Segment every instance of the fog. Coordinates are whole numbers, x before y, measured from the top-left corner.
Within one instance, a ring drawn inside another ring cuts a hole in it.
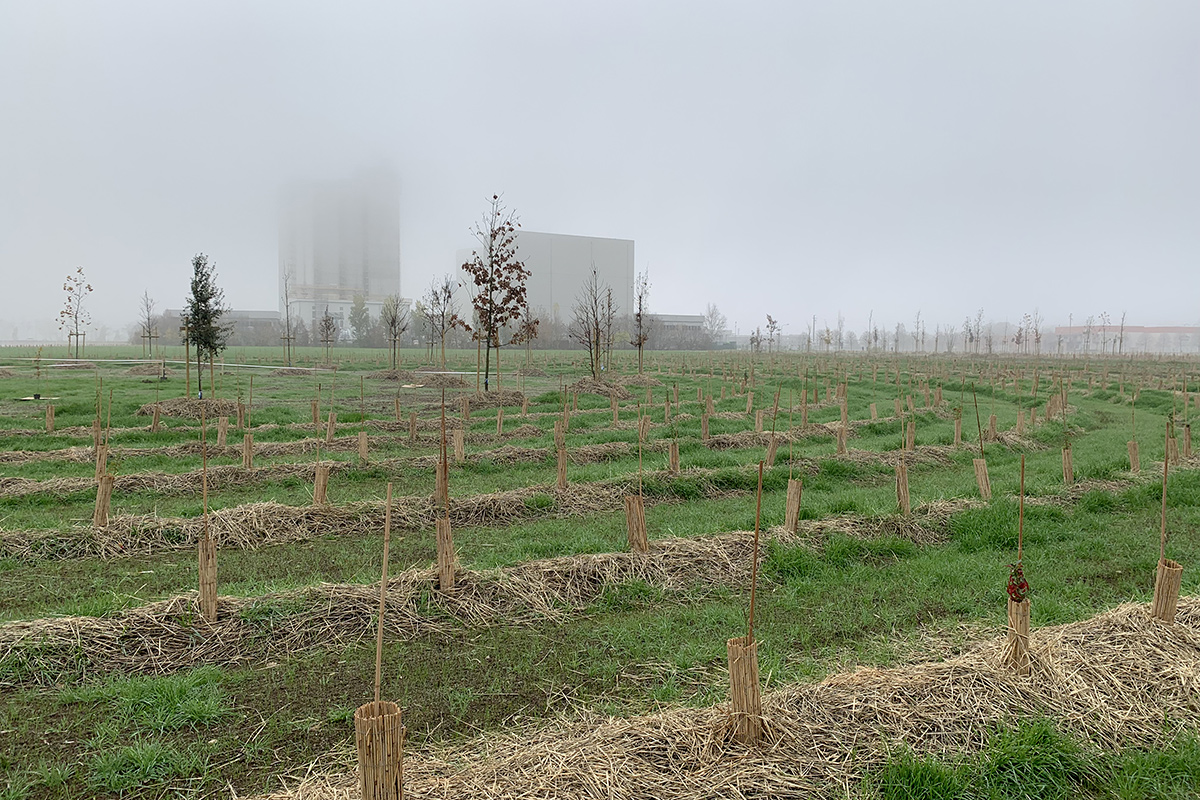
[[[654,311],[699,314],[713,301],[743,333],[772,313],[790,334],[843,315],[851,329],[914,319],[955,324],[982,306],[988,319],[1013,320],[1037,307],[1050,325],[1105,312],[1144,324],[1200,324],[1200,4],[1193,2],[883,2],[305,3],[289,2],[4,3],[0,11],[0,339],[54,336],[64,277],[81,265],[96,291],[87,299],[95,325],[120,330],[134,321],[144,289],[164,308],[182,305],[195,252],[211,256],[230,305],[248,309],[277,308],[277,193],[287,181],[342,177],[377,164],[391,164],[401,176],[402,293],[415,298],[432,277],[450,271],[489,195],[500,192],[530,230],[635,239],[637,270],[649,270]]]

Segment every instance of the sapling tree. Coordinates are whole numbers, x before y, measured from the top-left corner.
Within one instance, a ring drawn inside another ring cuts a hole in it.
[[[329,312],[328,306],[326,306],[323,316],[318,321],[317,330],[319,340],[325,345],[326,355],[326,363],[330,364],[330,349],[333,342],[337,339],[339,328],[336,320]]]
[[[651,331],[651,322],[648,309],[648,298],[650,287],[647,273],[643,272],[635,279],[633,326],[630,344],[638,349],[638,370],[639,376],[643,371],[643,348],[649,340]]]
[[[186,336],[195,349],[197,366],[198,396],[202,397],[202,362],[207,358],[211,363],[225,348],[233,326],[220,320],[229,309],[224,304],[224,293],[215,283],[215,263],[210,263],[208,257],[201,253],[192,258],[193,275],[191,281],[191,291],[185,302],[186,316]]]
[[[501,332],[506,325],[518,319],[526,302],[526,281],[530,273],[516,255],[516,240],[519,223],[515,213],[504,206],[499,195],[493,195],[489,209],[474,227],[472,232],[480,246],[461,267],[470,277],[475,289],[472,303],[475,314],[474,334],[483,342],[486,352],[484,363],[484,390],[489,388],[490,360],[491,350],[501,348]],[[472,326],[463,323],[465,328],[472,331]]]
[[[85,335],[84,330],[91,322],[90,315],[84,307],[86,297],[93,291],[91,284],[87,282],[81,265],[74,273],[67,276],[63,286],[66,296],[63,309],[59,313],[59,329],[67,331],[69,340],[74,339],[75,358],[79,358],[81,337]]]
[[[379,324],[388,343],[390,356],[390,365],[393,370],[398,368],[398,353],[401,337],[408,329],[410,323],[408,309],[401,303],[399,295],[392,294],[385,298],[381,308]]]

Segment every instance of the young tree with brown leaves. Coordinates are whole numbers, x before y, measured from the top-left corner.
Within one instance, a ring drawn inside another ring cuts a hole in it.
[[[484,369],[484,390],[488,391],[492,349],[496,348],[498,360],[501,344],[501,333],[505,326],[519,318],[526,303],[526,281],[530,273],[516,256],[516,239],[519,222],[515,213],[504,206],[499,195],[493,195],[489,209],[471,231],[481,246],[473,251],[471,259],[461,266],[470,276],[475,288],[472,304],[475,314],[475,326],[474,330],[464,322],[462,327],[472,332],[483,342],[486,350]]]
[[[68,331],[68,339],[74,338],[75,358],[80,358],[80,338],[86,335],[83,331],[90,323],[90,315],[84,308],[85,297],[94,290],[86,280],[82,266],[66,277],[63,287],[66,296],[65,305],[59,313],[59,329]]]

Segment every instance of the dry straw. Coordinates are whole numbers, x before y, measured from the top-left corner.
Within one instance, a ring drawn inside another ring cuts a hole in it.
[[[1022,719],[1050,718],[1065,731],[1103,749],[1152,746],[1200,723],[1200,708],[1194,702],[1200,663],[1200,602],[1191,599],[1182,605],[1180,623],[1172,630],[1151,623],[1141,605],[1126,605],[1085,621],[1033,631],[1030,643],[1031,681],[1017,677],[1003,664],[1004,637],[983,643],[955,658],[885,669],[867,667],[830,677],[818,683],[788,686],[762,697],[765,747],[748,748],[733,741],[734,718],[727,703],[707,708],[679,708],[648,716],[608,718],[586,713],[545,727],[480,736],[460,745],[410,754],[405,770],[407,789],[414,797],[494,798],[599,797],[648,797],[689,800],[714,796],[714,786],[744,797],[844,796],[857,793],[863,776],[894,758],[897,748],[907,748],[922,756],[948,756],[981,750],[996,727]],[[270,800],[349,800],[357,795],[357,775],[347,770],[337,774],[310,774],[294,787],[269,795]]]

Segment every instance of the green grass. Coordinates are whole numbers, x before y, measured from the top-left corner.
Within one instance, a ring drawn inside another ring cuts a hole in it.
[[[1049,720],[1032,720],[994,732],[982,752],[951,759],[918,756],[908,750],[898,753],[886,766],[869,776],[865,784],[869,795],[882,800],[983,800],[1017,798],[1031,800],[1067,800],[1071,798],[1110,798],[1122,800],[1182,800],[1195,797],[1200,785],[1200,744],[1193,734],[1181,735],[1157,751],[1127,750],[1116,753],[1095,750],[1058,731]]]
[[[1060,423],[1039,424],[1025,450],[985,445],[995,501],[951,516],[945,543],[922,547],[902,538],[859,539],[837,534],[787,546],[766,538],[756,620],[762,673],[774,684],[817,679],[848,663],[889,664],[926,630],[1003,629],[1006,565],[1015,559],[1019,458],[1026,456],[1026,494],[1052,502],[1025,505],[1025,570],[1032,584],[1034,627],[1083,619],[1123,601],[1149,599],[1156,555],[1160,488],[1149,464],[1163,453],[1162,431],[1176,401],[1169,390],[1143,389],[1136,405],[1144,475],[1134,482],[1127,473],[1125,442],[1131,437],[1128,400],[1113,389],[1082,393],[1084,363],[1059,362],[1076,374],[1070,437],[1078,479],[1131,480],[1128,489],[1089,491],[1073,502],[1062,492]],[[36,689],[0,664],[0,675],[23,682],[0,696],[0,798],[106,796],[227,795],[226,781],[244,794],[278,786],[277,776],[351,742],[352,710],[371,694],[375,666],[372,641],[266,659],[248,650],[245,663],[160,677],[120,676]],[[560,622],[470,630],[385,644],[384,695],[402,703],[413,748],[500,730],[512,716],[537,721],[554,715],[563,698],[608,713],[637,714],[664,706],[719,702],[726,639],[745,630],[746,587],[692,586],[676,591],[637,581],[609,587],[595,603]],[[1027,722],[996,733],[983,753],[938,761],[903,752],[864,785],[882,797],[1187,797],[1199,781],[1200,748],[1193,737],[1112,757],[1097,754],[1044,723]],[[760,447],[715,451],[700,444],[696,386],[720,392],[721,356],[710,379],[705,355],[656,353],[651,361],[689,374],[662,375],[656,403],[677,383],[686,418],[652,428],[651,442],[679,436],[682,466],[713,470],[709,475],[645,476],[651,539],[752,529]],[[110,560],[0,561],[0,621],[60,614],[109,614],[194,587],[196,557],[190,550]],[[764,475],[763,530],[782,521],[789,466],[804,482],[804,519],[836,514],[891,515],[897,509],[891,467],[836,459],[831,436],[808,436],[779,449],[777,467]],[[253,597],[325,581],[367,583],[379,578],[380,536],[375,533],[220,553],[221,593]],[[526,501],[531,518],[513,525],[457,528],[454,537],[461,564],[479,570],[545,557],[625,549],[624,519],[620,511],[559,519],[548,488]],[[754,408],[770,408],[776,385],[783,396],[823,383],[836,370],[850,375],[850,415],[865,420],[871,402],[888,416],[898,391],[924,399],[907,378],[943,362],[879,358],[879,382],[854,359],[802,361],[793,354],[758,368]],[[17,378],[3,379],[7,398],[39,391],[56,395],[58,434],[37,433],[43,408],[0,398],[0,451],[87,446],[91,437],[60,430],[90,424],[97,390],[93,373],[58,373],[37,379],[19,365]],[[971,460],[978,455],[969,387],[963,417],[966,446],[940,465],[909,465],[913,503],[976,496]],[[258,371],[253,421],[283,425],[308,421],[310,399],[322,384],[322,415],[328,410],[332,373],[288,379]],[[60,531],[91,515],[92,493],[0,498],[0,524],[6,530]],[[433,471],[373,464],[335,473],[329,495],[336,504],[381,497],[388,480],[400,495],[428,495]],[[554,483],[554,461],[501,466],[486,460],[451,468],[453,497]],[[534,357],[552,376],[526,383],[532,419],[506,409],[506,430],[530,422],[539,432],[510,444],[548,448],[562,399],[558,383],[577,379],[565,362]],[[1200,559],[1200,543],[1187,533],[1200,527],[1200,474],[1172,472],[1168,488],[1169,554],[1187,565]],[[104,398],[114,388],[113,427],[131,429],[149,423],[132,412],[155,397],[181,393],[182,373],[159,387],[103,366]],[[281,479],[211,492],[213,509],[269,499],[305,506],[310,488],[305,481]],[[634,431],[612,429],[606,397],[579,395],[579,407],[597,412],[571,419],[570,445],[636,441]],[[366,378],[367,417],[391,419],[394,399],[429,418],[439,394]],[[1020,392],[991,390],[987,376],[975,378],[982,425],[994,411],[1003,431],[1032,403],[1028,366]],[[358,376],[376,370],[374,352],[347,352],[337,379],[336,409],[342,423],[358,417]],[[116,511],[193,516],[201,512],[198,497],[132,491],[114,497]],[[434,554],[432,530],[393,532],[390,571],[430,565]],[[196,441],[194,423],[166,419],[164,432],[114,431],[113,446],[145,448]],[[150,450],[113,461],[116,471],[191,472],[199,462]],[[0,462],[4,477],[91,476],[87,462]],[[848,443],[855,450],[892,451],[901,443],[897,421],[860,425]],[[573,485],[634,474],[637,455],[568,468]],[[372,437],[372,459],[410,458],[434,453],[431,439],[413,446],[401,435]],[[273,598],[245,608],[240,616],[265,634],[297,609]],[[951,443],[954,420],[921,409],[916,416],[918,445]],[[255,441],[293,441],[313,433],[307,425],[260,430]],[[248,375],[232,366],[222,378],[224,396],[248,395]],[[958,404],[957,371],[971,366],[963,360],[947,362],[946,403]],[[712,420],[712,433],[752,430],[752,417]],[[469,429],[479,435],[495,432],[494,411],[476,410]],[[263,363],[275,350],[230,352],[229,359]],[[718,412],[745,412],[744,396],[716,401]],[[838,408],[810,408],[810,422],[835,421]],[[474,352],[451,353],[451,368],[473,368]],[[644,468],[660,470],[666,455],[646,449]],[[1184,593],[1200,588],[1195,571],[1184,569]],[[1182,367],[1165,362],[1143,367],[1164,374]],[[308,459],[256,458],[259,465]],[[636,411],[624,405],[620,419],[632,422]],[[470,454],[496,446],[472,441]],[[1043,374],[1039,411],[1049,390]],[[350,452],[323,456],[353,462]]]

